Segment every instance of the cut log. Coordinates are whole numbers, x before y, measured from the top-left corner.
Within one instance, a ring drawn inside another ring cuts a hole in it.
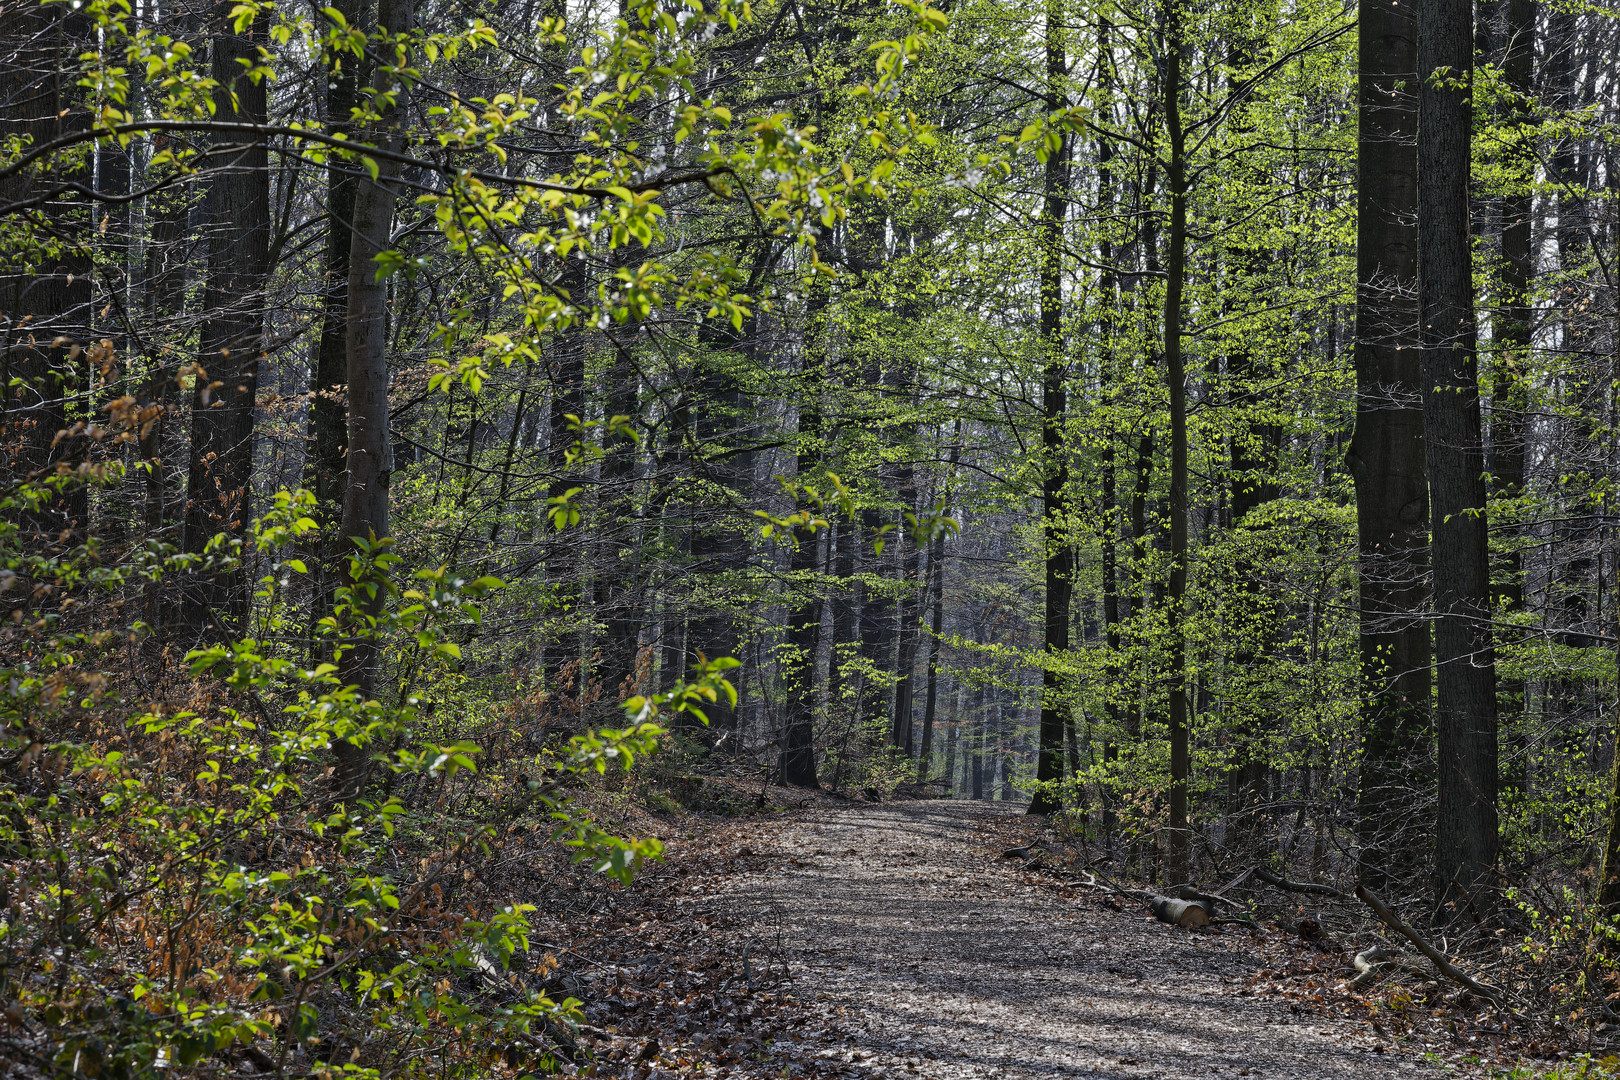
[[[1195,901],[1204,905],[1209,914],[1213,916],[1218,910],[1218,905],[1225,898],[1201,891],[1191,884],[1180,884],[1165,890],[1164,896],[1187,901]]]
[[[1186,900],[1162,896],[1156,896],[1148,901],[1148,906],[1153,915],[1161,921],[1171,925],[1183,927],[1207,927],[1211,920],[1211,914],[1204,902],[1196,900]]]

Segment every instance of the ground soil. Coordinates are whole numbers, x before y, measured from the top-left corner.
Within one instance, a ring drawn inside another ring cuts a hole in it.
[[[727,828],[723,861],[685,882],[670,899],[695,925],[712,926],[714,946],[796,1020],[771,1032],[765,1061],[755,1052],[742,1075],[914,1076],[950,1080],[1071,1076],[1171,1080],[1219,1078],[1381,1078],[1441,1075],[1425,1056],[1394,1041],[1347,998],[1294,985],[1287,994],[1266,992],[1269,960],[1260,939],[1238,926],[1185,931],[1159,924],[1136,906],[1070,887],[1000,856],[1001,851],[1032,828],[1013,808],[990,803],[923,801],[815,809]]]

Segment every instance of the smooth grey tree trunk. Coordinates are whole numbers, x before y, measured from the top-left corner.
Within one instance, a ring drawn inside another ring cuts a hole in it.
[[[820,539],[814,530],[803,526],[794,530],[795,545],[790,562],[790,589],[795,597],[789,616],[787,652],[783,666],[785,717],[780,754],[781,779],[784,784],[810,788],[818,787],[814,740],[817,659],[820,651],[823,599],[811,581],[820,562]],[[801,403],[799,407],[796,472],[799,482],[819,489],[825,485],[819,473],[822,462],[823,420],[819,384],[826,376],[824,344],[826,289],[817,287],[807,307]],[[797,510],[812,513],[815,509],[804,499],[798,501]]]

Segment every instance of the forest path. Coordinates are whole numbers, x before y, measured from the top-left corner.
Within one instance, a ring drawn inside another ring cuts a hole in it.
[[[966,1080],[1069,1076],[1169,1080],[1226,1078],[1365,1078],[1438,1075],[1418,1057],[1393,1050],[1357,1016],[1334,1015],[1334,1004],[1307,1006],[1242,994],[1263,965],[1237,927],[1218,932],[1172,930],[1129,906],[1118,913],[1080,896],[1065,898],[998,855],[1022,825],[1007,806],[951,800],[858,806],[751,825],[738,838],[747,841],[704,903],[740,916],[738,943],[752,939],[755,971],[764,968],[767,945],[794,973],[790,990],[827,1017],[825,1036],[842,1035],[843,1047],[822,1049],[818,1056],[862,1075]]]

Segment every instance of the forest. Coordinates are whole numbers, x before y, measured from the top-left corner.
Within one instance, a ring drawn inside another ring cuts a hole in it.
[[[0,10],[0,985],[0,1060],[30,1076],[224,1075],[518,1076],[567,1066],[582,1002],[553,988],[510,993],[553,891],[624,895],[665,852],[612,809],[627,800],[673,810],[704,784],[866,803],[918,799],[1026,804],[1092,873],[1162,888],[1223,885],[1251,868],[1339,896],[1369,890],[1500,987],[1515,1010],[1592,1028],[1620,1013],[1620,7],[1597,0],[919,0],[332,0],[15,0]],[[386,1038],[340,1037],[360,1016]]]

